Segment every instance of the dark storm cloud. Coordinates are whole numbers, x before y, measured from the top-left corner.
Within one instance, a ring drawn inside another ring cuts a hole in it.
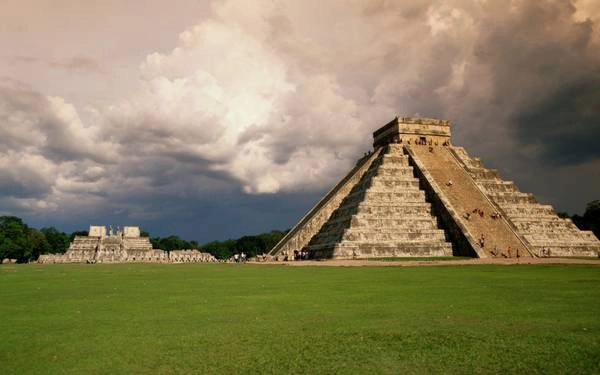
[[[501,17],[488,16],[476,47],[476,58],[490,69],[494,85],[490,104],[497,116],[502,119],[502,111],[506,114],[506,125],[515,144],[539,162],[569,164],[576,164],[596,159],[600,156],[600,56],[597,45],[593,44],[594,26],[591,21],[577,22],[573,19],[574,8],[569,2],[557,1],[519,2],[516,9]]]
[[[544,98],[529,108],[515,114],[514,119],[516,126],[514,133],[518,144],[527,147],[532,145],[539,149],[539,158],[551,164],[555,163],[564,164],[577,164],[600,158],[600,75],[596,74],[581,82],[575,82],[569,86],[562,87],[555,93]]]

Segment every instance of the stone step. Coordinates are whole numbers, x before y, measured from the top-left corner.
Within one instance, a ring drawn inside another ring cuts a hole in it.
[[[600,246],[592,244],[593,245],[585,244],[554,244],[543,245],[533,245],[533,250],[538,256],[542,256],[542,249],[550,250],[550,256],[581,256],[598,257],[600,252]]]
[[[537,203],[536,199],[532,194],[526,193],[519,193],[514,192],[510,193],[492,193],[487,195],[498,204],[502,206],[505,204],[533,204]]]
[[[408,156],[399,154],[383,154],[382,158],[382,162],[385,163],[392,163],[405,166],[409,166],[409,161]]]
[[[579,231],[578,232],[556,233],[529,234],[527,233],[523,235],[529,242],[537,244],[550,243],[596,243],[598,240],[591,231]]]
[[[476,181],[487,193],[514,192],[519,192],[514,183],[509,181],[495,180]]]
[[[393,177],[387,177],[375,176],[370,180],[361,182],[357,187],[359,189],[364,190],[376,188],[377,190],[384,189],[394,189],[398,190],[402,189],[412,191],[419,191],[419,184],[418,180],[414,178],[408,179],[399,178]]]
[[[351,228],[345,231],[342,238],[347,241],[370,242],[387,241],[410,242],[442,242],[446,239],[444,231],[439,229],[419,230],[400,232],[395,230],[371,228],[366,229],[360,228]]]
[[[405,243],[416,243],[444,242],[446,239],[443,231],[434,229],[409,232],[384,231],[376,232],[370,230],[360,231],[359,228],[350,228],[343,231],[321,232],[312,240],[310,244],[329,244],[344,241],[367,243],[385,241],[389,241]]]
[[[476,181],[482,179],[491,180],[500,178],[497,170],[492,169],[478,168],[470,168],[469,171],[470,174]]]
[[[385,203],[390,202],[396,203],[405,202],[425,202],[425,194],[423,191],[393,192],[392,193],[366,190],[365,192],[358,192],[350,194],[346,199],[344,203],[359,202],[365,200],[373,202]]]
[[[382,176],[397,176],[410,177],[414,178],[414,173],[412,167],[401,167],[381,165],[376,169],[376,173],[373,175]]]
[[[386,215],[431,215],[431,208],[429,203],[422,202],[418,202],[415,204],[406,203],[402,205],[373,205],[361,202],[362,203],[349,206],[341,207],[332,214],[332,218],[354,214],[379,216]]]
[[[367,219],[353,216],[349,217],[343,218],[328,221],[321,230],[323,232],[328,232],[344,230],[350,227],[354,228],[377,231],[382,230],[396,230],[400,232],[420,230],[432,230],[438,228],[436,219],[432,217],[418,220],[407,220],[403,218],[396,219],[378,218]]]
[[[556,217],[556,214],[552,206],[548,205],[526,203],[522,204],[516,204],[506,203],[501,205],[503,210],[510,218],[525,217],[537,216],[541,217],[548,216]]]
[[[452,256],[452,248],[451,244],[446,242],[440,243],[408,243],[382,242],[363,244],[358,244],[344,242],[333,245],[317,246],[308,248],[316,257],[346,259],[374,257],[415,257],[438,256]]]
[[[513,221],[513,222],[518,230],[528,233],[537,232],[565,231],[578,231],[578,228],[571,222],[566,221],[550,220],[545,220],[541,221],[535,220],[537,221]]]

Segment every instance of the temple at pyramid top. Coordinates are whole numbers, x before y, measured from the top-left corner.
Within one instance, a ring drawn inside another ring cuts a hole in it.
[[[377,130],[373,134],[375,148],[392,143],[404,143],[411,144],[427,142],[431,141],[434,144],[442,145],[443,144],[449,144],[451,134],[449,121],[430,118],[402,117],[395,117],[392,121]]]

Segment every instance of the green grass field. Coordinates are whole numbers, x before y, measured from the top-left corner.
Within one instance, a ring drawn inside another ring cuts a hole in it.
[[[472,257],[454,256],[442,256],[438,257],[387,257],[369,258],[365,258],[369,261],[449,261],[464,260],[473,259]]]
[[[409,373],[563,373],[567,374],[600,373],[600,267],[580,265],[389,267],[298,267],[222,264],[152,265],[0,265],[0,374],[55,373],[82,373],[86,374],[177,373]]]

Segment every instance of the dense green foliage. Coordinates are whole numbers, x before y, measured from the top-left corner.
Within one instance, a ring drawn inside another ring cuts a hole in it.
[[[583,216],[575,215],[572,218],[573,222],[581,229],[586,230],[591,230],[600,240],[600,200],[595,200],[587,204],[585,212]]]
[[[65,233],[58,230],[52,227],[48,228],[42,228],[40,231],[45,237],[49,245],[49,252],[54,253],[64,253],[68,248],[71,241],[71,237]]]
[[[199,244],[195,241],[187,241],[180,238],[178,236],[172,235],[164,238],[158,237],[152,237],[150,240],[152,244],[155,249],[161,249],[167,251],[177,250],[184,249],[199,249]]]
[[[600,374],[600,270],[599,266],[553,265],[398,267],[289,267],[273,265],[203,264],[162,265],[156,264],[126,264],[118,265],[0,265],[0,361],[2,374],[99,374],[248,373],[408,374],[423,373],[450,374]]]
[[[215,241],[202,245],[202,249],[220,259],[228,259],[236,253],[244,252],[250,257],[269,252],[285,235],[289,231],[283,231],[273,230],[273,231],[250,236],[244,236],[236,240]]]
[[[36,258],[41,254],[46,253],[50,250],[50,246],[43,232],[36,229],[30,228],[18,217],[10,216],[0,216],[0,261],[5,258],[16,259],[21,262]]]
[[[201,245],[194,241],[187,241],[182,239],[177,236],[171,236],[163,238],[159,237],[150,238],[154,248],[170,251],[177,249],[198,249],[204,252],[208,252],[219,259],[228,259],[236,253],[245,252],[249,257],[268,252],[278,242],[279,242],[288,231],[281,231],[275,230],[270,232],[254,235],[244,236],[238,239],[230,239],[222,241],[214,241]]]
[[[596,237],[600,239],[600,200],[595,200],[590,202],[586,205],[586,209],[582,217],[576,214],[571,216],[566,212],[559,212],[557,216],[564,218],[571,218],[573,222],[579,229],[584,230],[590,230],[594,233]]]
[[[70,244],[71,237],[65,233],[61,232],[54,228],[43,228],[40,230],[30,227],[19,218],[14,216],[0,216],[0,261],[6,258],[15,259],[19,262],[26,262],[37,259],[40,254],[55,253],[64,253]]]

